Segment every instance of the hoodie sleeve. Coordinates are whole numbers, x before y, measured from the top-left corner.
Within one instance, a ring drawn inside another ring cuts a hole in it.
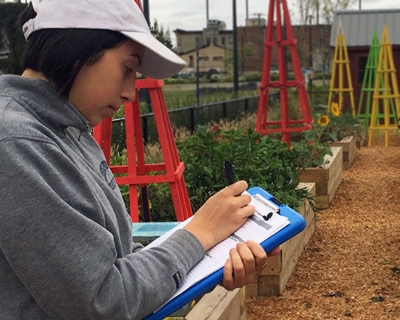
[[[190,233],[184,230],[180,230],[158,247],[147,250],[134,250],[122,255],[115,235],[120,221],[106,218],[105,210],[109,209],[84,175],[56,144],[32,139],[15,139],[7,138],[0,142],[0,173],[2,188],[0,195],[0,249],[13,273],[12,278],[16,276],[27,292],[15,293],[15,300],[28,293],[50,318],[71,319],[77,320],[82,319],[140,319],[157,309],[170,298],[180,285],[176,278],[185,279],[187,273],[204,257],[204,251],[199,241]],[[0,270],[2,277],[8,277],[7,272]]]

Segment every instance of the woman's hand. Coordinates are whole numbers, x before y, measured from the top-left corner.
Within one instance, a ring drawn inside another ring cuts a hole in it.
[[[253,282],[255,276],[261,274],[267,263],[267,255],[261,245],[253,241],[250,240],[245,243],[238,243],[236,247],[230,250],[230,257],[225,263],[223,275],[223,287],[228,290],[232,290],[236,288],[242,287],[249,283]],[[279,247],[269,253],[269,256],[277,255],[280,251]]]
[[[203,206],[199,209],[192,219],[184,228],[196,236],[201,243],[206,251],[229,236],[242,226],[255,211],[255,207],[249,204],[252,196],[242,193],[247,189],[248,185],[245,181],[239,181],[221,190],[207,200]]]

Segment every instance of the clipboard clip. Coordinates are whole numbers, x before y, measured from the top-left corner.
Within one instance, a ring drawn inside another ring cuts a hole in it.
[[[275,213],[280,213],[280,208],[278,208],[284,204],[278,200],[274,198],[272,198],[268,200],[263,197],[260,194],[256,194],[252,197],[262,203],[271,209]]]

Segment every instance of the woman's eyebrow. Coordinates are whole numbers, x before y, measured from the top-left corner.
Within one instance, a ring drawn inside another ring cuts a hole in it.
[[[141,66],[142,62],[142,61],[141,57],[137,54],[133,53],[134,54],[130,54],[130,56],[135,57],[138,59],[138,67]]]

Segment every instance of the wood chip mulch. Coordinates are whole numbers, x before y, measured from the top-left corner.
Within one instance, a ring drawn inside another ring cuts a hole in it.
[[[293,319],[400,319],[400,136],[391,133],[389,147],[384,147],[384,134],[374,140],[372,146],[359,148],[350,170],[343,172],[343,179],[328,209],[317,212],[316,230],[299,259],[297,266],[287,284],[287,289],[280,297],[256,297],[247,299],[247,320],[276,319],[288,320]]]

